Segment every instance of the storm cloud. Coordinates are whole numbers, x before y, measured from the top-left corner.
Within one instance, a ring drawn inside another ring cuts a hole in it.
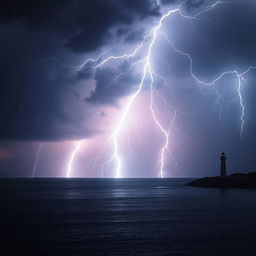
[[[73,85],[77,79],[72,77],[68,61],[66,66],[60,64],[62,58],[67,58],[73,54],[84,54],[97,51],[101,47],[107,44],[113,34],[110,30],[125,26],[130,26],[135,22],[160,15],[159,8],[151,1],[132,1],[128,0],[116,1],[60,1],[56,0],[52,1],[0,1],[0,22],[1,38],[0,63],[1,67],[0,112],[1,119],[0,132],[0,139],[5,140],[56,140],[90,136],[95,132],[81,125],[81,120],[85,118],[75,114],[67,114],[62,104],[67,94],[73,94]],[[84,79],[92,77],[92,70],[89,68],[77,73],[78,79]],[[88,99],[105,102],[100,97],[99,88]],[[127,41],[136,41],[134,32],[129,32]],[[118,89],[121,96],[130,91],[125,89]],[[96,80],[100,80],[99,70],[96,76]],[[118,35],[126,38],[127,34],[122,34]],[[97,85],[103,86],[98,81]],[[77,100],[83,100],[76,97]]]
[[[171,134],[173,155],[180,165],[169,159],[167,166],[175,176],[188,176],[189,170],[196,170],[194,175],[200,175],[208,162],[209,174],[214,173],[216,155],[221,151],[225,150],[236,156],[249,157],[246,168],[251,170],[256,164],[249,149],[256,146],[255,132],[256,120],[253,113],[256,108],[255,97],[255,68],[251,69],[243,78],[238,95],[238,80],[234,71],[240,73],[256,65],[256,36],[255,32],[256,23],[255,8],[256,2],[252,0],[219,2],[202,0],[161,0],[159,5],[154,0],[79,0],[27,1],[2,0],[0,5],[0,139],[4,147],[0,151],[6,166],[12,151],[19,144],[32,143],[30,147],[32,152],[37,148],[36,143],[43,141],[51,144],[83,139],[96,140],[95,144],[105,142],[96,136],[108,136],[112,130],[123,104],[136,89],[141,81],[145,59],[152,36],[150,32],[163,13],[183,3],[180,12],[174,13],[165,19],[157,37],[149,60],[154,74],[154,102],[160,122],[167,127],[175,111],[178,116]],[[162,144],[162,136],[157,137],[149,106],[149,78],[146,77],[142,92],[138,100],[134,118],[138,123],[143,120],[142,129],[143,133],[139,136],[124,132],[138,150],[138,155],[143,154],[142,158],[154,158]],[[191,70],[200,80],[210,83],[224,71],[234,72],[223,76],[214,86],[204,86],[191,77]],[[143,42],[143,47],[134,57],[114,59],[100,65],[105,58],[130,54]],[[244,132],[240,138],[241,116],[242,111],[240,96],[243,101]],[[127,168],[132,167],[135,177],[143,168],[128,163]],[[149,161],[147,168],[154,177],[156,167]],[[242,161],[236,160],[230,168],[242,167]],[[196,162],[202,152],[209,152],[200,163]],[[152,140],[152,146],[146,143]],[[132,130],[130,123],[126,126]],[[188,55],[193,61],[192,66]],[[214,4],[214,9],[209,7]]]

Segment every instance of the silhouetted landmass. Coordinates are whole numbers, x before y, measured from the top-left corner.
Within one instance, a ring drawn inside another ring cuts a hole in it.
[[[256,189],[256,172],[252,172],[247,174],[238,173],[232,174],[228,176],[223,177],[219,176],[215,177],[207,177],[198,179],[187,183],[186,186],[206,187],[213,188],[247,188]]]

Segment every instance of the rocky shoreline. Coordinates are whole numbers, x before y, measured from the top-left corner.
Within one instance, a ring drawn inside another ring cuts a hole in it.
[[[198,179],[187,183],[186,186],[204,187],[209,188],[245,188],[256,189],[256,172],[250,172],[252,173],[245,174],[239,173],[233,174],[223,177],[219,176],[215,177],[207,177]]]

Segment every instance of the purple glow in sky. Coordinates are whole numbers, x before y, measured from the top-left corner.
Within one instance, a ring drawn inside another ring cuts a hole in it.
[[[52,6],[45,5],[42,11],[31,5],[31,10],[42,14],[38,20],[30,13],[25,14],[25,7],[17,3],[18,13],[14,15],[7,4],[3,7],[4,18],[0,23],[4,52],[0,53],[6,70],[2,77],[2,117],[0,152],[0,176],[57,177],[191,177],[217,174],[219,153],[225,151],[233,160],[229,166],[232,171],[252,170],[256,164],[250,149],[256,144],[256,138],[253,132],[256,123],[253,116],[255,91],[254,86],[256,66],[255,46],[256,38],[251,32],[256,24],[256,19],[252,9],[256,6],[253,0],[239,1],[153,1],[143,0],[138,3],[131,1],[101,1],[97,3],[89,0],[78,4],[54,2]],[[61,15],[58,21],[53,14],[58,10]],[[242,162],[245,156],[249,159],[246,163]],[[237,15],[244,15],[241,19],[237,20]],[[8,75],[13,69],[15,76]],[[13,62],[11,56],[18,56]],[[13,33],[19,40],[13,39]]]

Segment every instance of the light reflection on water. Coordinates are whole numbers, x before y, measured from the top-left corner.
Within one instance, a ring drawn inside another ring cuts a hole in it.
[[[60,255],[60,251],[66,255],[191,255],[254,255],[256,236],[256,190],[229,190],[197,188],[183,186],[189,180],[183,179],[64,179],[43,179],[25,180],[18,180],[0,180],[0,239],[12,248],[14,244],[21,251],[20,244],[27,250],[33,249],[38,251],[33,255]]]

